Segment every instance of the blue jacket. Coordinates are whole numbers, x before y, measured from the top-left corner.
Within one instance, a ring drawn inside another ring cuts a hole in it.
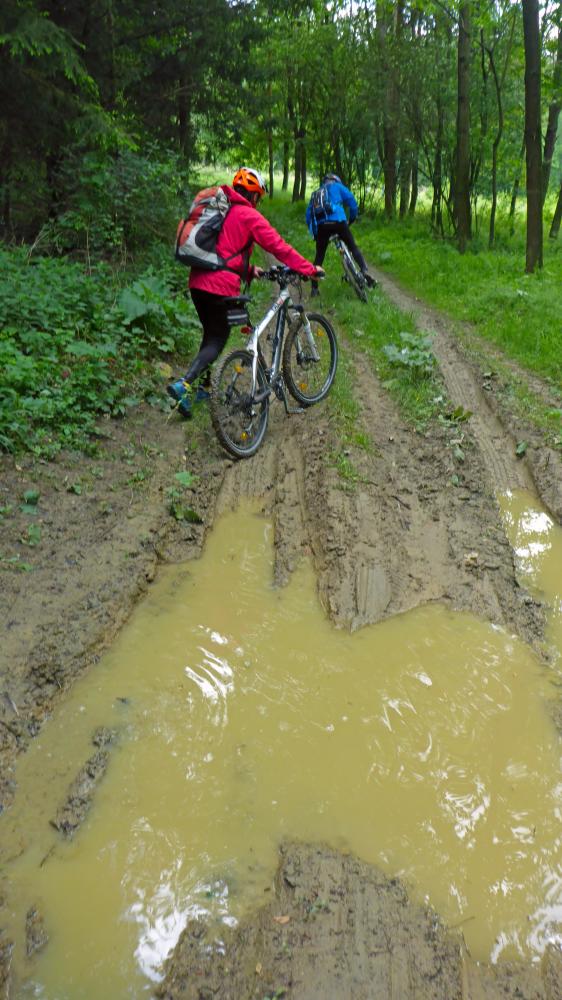
[[[329,182],[327,186],[329,190],[329,196],[333,209],[332,213],[325,218],[322,222],[347,222],[345,207],[349,208],[349,222],[351,223],[356,219],[358,212],[358,205],[351,191],[340,182]],[[311,202],[310,200],[306,210],[306,220],[309,230],[314,237],[316,235],[313,226],[313,222],[311,208]]]

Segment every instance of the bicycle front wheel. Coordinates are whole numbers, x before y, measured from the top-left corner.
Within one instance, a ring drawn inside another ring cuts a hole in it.
[[[258,362],[256,385],[253,385],[253,355],[247,351],[235,350],[230,353],[216,366],[212,379],[212,389],[210,403],[211,420],[219,442],[229,454],[237,458],[246,458],[254,454],[262,442],[267,428],[269,412],[269,389],[264,371]]]
[[[364,302],[368,301],[366,280],[353,259],[344,252],[343,259],[343,265],[346,279],[351,285],[359,299]]]
[[[333,382],[337,368],[338,352],[336,336],[332,327],[326,318],[319,314],[307,313],[306,317],[310,327],[310,335],[306,329],[302,320],[290,329],[285,342],[283,356],[283,374],[288,390],[298,403],[306,407],[314,404],[325,398]]]

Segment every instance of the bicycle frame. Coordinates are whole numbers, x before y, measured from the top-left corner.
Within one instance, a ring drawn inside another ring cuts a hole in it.
[[[308,345],[314,359],[319,361],[319,356],[309,323],[302,305],[293,303],[290,292],[287,287],[282,287],[277,298],[261,321],[254,327],[247,343],[247,350],[253,355],[252,368],[252,392],[255,393],[257,384],[257,367],[259,360],[259,338],[272,320],[276,317],[276,325],[272,343],[271,366],[265,369],[266,378],[271,392],[278,385],[281,372],[282,353],[285,325],[288,321],[288,312],[290,308],[301,315],[303,330],[307,338]]]
[[[339,235],[335,234],[329,237],[329,242],[333,243],[336,248],[342,257],[345,256],[352,265],[352,266],[356,267],[355,262],[347,246]]]

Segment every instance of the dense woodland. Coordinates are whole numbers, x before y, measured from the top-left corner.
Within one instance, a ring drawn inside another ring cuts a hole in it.
[[[4,0],[0,16],[1,160],[1,225],[4,238],[34,238],[47,223],[50,239],[69,247],[78,236],[105,250],[146,237],[146,226],[159,227],[159,204],[186,186],[194,163],[251,161],[269,170],[271,193],[277,183],[292,189],[293,200],[304,199],[308,183],[330,167],[358,190],[364,208],[377,192],[384,197],[385,216],[414,214],[421,188],[431,195],[430,224],[439,235],[456,235],[462,251],[472,236],[481,201],[490,206],[487,222],[490,245],[496,240],[498,195],[510,195],[512,217],[519,197],[528,197],[530,234],[527,267],[541,265],[543,204],[549,191],[557,193],[543,213],[549,234],[557,237],[562,213],[562,157],[556,143],[562,84],[561,4],[534,0],[427,0],[423,3],[381,0],[161,0]]]
[[[498,297],[500,274],[535,274],[543,284],[526,291],[511,286],[501,293],[534,313],[518,313],[522,360],[546,374],[552,370],[556,339],[556,274],[543,265],[543,251],[554,263],[562,214],[562,143],[556,140],[562,101],[562,3],[551,0],[398,0],[2,0],[0,16],[0,448],[49,456],[66,444],[86,448],[100,413],[120,414],[140,399],[162,394],[154,379],[154,359],[187,354],[197,341],[199,327],[188,302],[178,293],[186,282],[171,253],[176,224],[204,179],[226,180],[241,162],[260,167],[269,177],[270,213],[295,201],[294,212],[281,220],[281,230],[297,244],[305,235],[303,201],[326,169],[337,172],[357,195],[363,217],[362,244],[378,228],[377,247],[387,231],[403,242],[412,227],[432,244],[418,242],[418,280],[424,266],[435,276],[432,245],[468,264],[477,255],[493,254],[495,278],[488,265],[485,295],[499,300],[489,324],[496,334],[505,310]],[[522,342],[533,323],[536,350]],[[476,272],[466,267],[462,293]],[[514,337],[514,324],[502,334],[504,344]],[[539,354],[548,342],[550,361]]]

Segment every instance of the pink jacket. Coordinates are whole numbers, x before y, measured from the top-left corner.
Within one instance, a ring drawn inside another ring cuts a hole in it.
[[[316,267],[285,242],[267,220],[242,196],[231,187],[222,185],[232,205],[226,217],[216,245],[217,253],[226,258],[250,244],[249,249],[250,254],[254,243],[271,253],[283,263],[305,276],[314,276]],[[214,272],[191,268],[189,280],[189,287],[203,290],[217,295],[234,296],[240,293],[241,277],[229,271]],[[240,254],[229,261],[229,266],[243,271],[244,262]]]

